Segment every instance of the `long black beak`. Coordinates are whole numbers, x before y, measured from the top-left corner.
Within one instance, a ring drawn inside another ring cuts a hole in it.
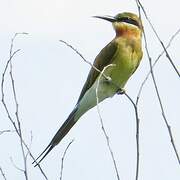
[[[106,20],[110,22],[114,22],[118,20],[114,17],[110,16],[93,16],[93,17],[102,19]]]

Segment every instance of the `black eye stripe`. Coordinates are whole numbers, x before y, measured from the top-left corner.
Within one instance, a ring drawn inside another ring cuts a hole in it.
[[[117,21],[120,22],[124,22],[132,24],[140,28],[140,27],[139,23],[135,20],[130,18],[124,17],[120,18],[119,17]]]

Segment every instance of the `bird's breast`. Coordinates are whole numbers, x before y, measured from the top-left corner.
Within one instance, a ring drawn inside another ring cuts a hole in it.
[[[134,72],[138,66],[142,56],[141,52],[141,48],[134,47],[136,46],[131,42],[131,43],[127,44],[127,42],[123,42],[125,43],[121,43],[118,45],[118,49],[112,60],[112,64],[116,65],[107,70],[107,72],[112,79],[118,86],[122,88],[126,83],[127,81]]]

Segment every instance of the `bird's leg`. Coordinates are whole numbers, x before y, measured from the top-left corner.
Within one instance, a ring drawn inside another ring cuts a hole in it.
[[[125,89],[121,88],[119,88],[116,93],[117,95],[121,95],[125,94]]]

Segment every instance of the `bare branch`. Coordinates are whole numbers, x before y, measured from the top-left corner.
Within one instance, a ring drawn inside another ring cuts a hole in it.
[[[143,87],[147,81],[149,77],[149,76],[151,73],[151,71],[149,71],[145,77],[145,78],[142,83],[139,89],[136,101],[136,103],[137,105],[142,91]],[[172,42],[175,38],[180,32],[180,29],[178,29],[172,36],[169,41],[166,47],[167,50],[170,46]],[[155,67],[157,63],[165,52],[164,49],[158,56],[155,61],[152,65],[153,70],[154,68]]]
[[[134,104],[134,102],[125,92],[126,97],[130,100],[133,105],[135,110],[136,120],[136,142],[137,156],[136,173],[136,180],[138,180],[139,168],[139,125],[138,108],[138,104],[140,97],[143,87],[147,81],[148,78],[151,73],[151,72],[150,70],[148,74],[147,74],[140,87],[136,98],[136,102]],[[166,48],[169,48],[172,42],[176,36],[180,33],[180,29],[178,29],[172,36],[169,41],[168,46],[167,44]],[[163,55],[165,51],[162,51],[159,55],[155,61],[152,66],[152,68],[154,68],[156,64],[159,60],[162,55]],[[172,134],[171,135],[172,137]]]
[[[17,53],[21,50],[19,49],[15,51],[14,51],[7,62],[2,75],[1,85],[1,89],[2,99],[1,100],[6,110],[6,112],[9,118],[10,115],[7,109],[6,105],[4,101],[5,101],[4,98],[4,85],[5,75],[10,62],[12,59],[16,54]]]
[[[17,35],[22,34],[28,34],[26,33],[16,33],[12,39],[11,42],[10,51],[10,55],[9,59],[6,64],[2,75],[1,86],[1,90],[2,98],[1,100],[4,108],[8,117],[8,118],[12,124],[18,136],[19,136],[22,150],[23,152],[24,150],[23,145],[25,146],[32,159],[35,160],[35,159],[30,150],[28,146],[25,142],[22,137],[21,128],[18,113],[18,103],[17,101],[15,88],[13,76],[12,71],[12,62],[11,62],[14,57],[20,50],[20,49],[13,51],[14,41],[17,36]],[[7,105],[5,101],[4,86],[5,77],[7,70],[9,66],[10,64],[10,76],[13,89],[13,93],[16,106],[16,121],[18,122],[18,126],[16,126],[16,124],[11,115]],[[40,170],[40,171],[46,180],[48,179],[47,177],[40,166],[39,164],[38,167]],[[26,164],[23,165],[25,166],[25,170],[24,175],[25,173],[25,177],[27,180],[27,171]],[[24,163],[26,163],[26,162],[27,156],[26,158],[25,151],[23,154]]]
[[[29,149],[28,147],[29,151],[28,149],[25,156],[26,160],[29,154],[31,157],[30,153],[32,144],[33,137],[32,134],[32,130],[30,133],[31,137],[30,135],[30,144],[28,145]],[[25,147],[24,143],[23,144]]]
[[[61,162],[61,167],[60,176],[60,180],[62,180],[63,174],[64,164],[64,160],[67,152],[70,146],[74,141],[73,139],[68,145],[65,150],[62,157]]]
[[[93,69],[100,73],[102,72],[90,62],[86,60],[82,54],[75,48],[71,45],[65,41],[63,40],[58,40],[63,43],[70,48],[83,59],[83,61],[90,65],[92,68],[95,68]],[[102,74],[103,77],[108,80],[108,77],[106,75]]]
[[[8,180],[7,179],[4,172],[0,166],[0,171],[2,176],[4,180]]]
[[[161,98],[158,88],[154,74],[153,69],[152,61],[151,57],[149,53],[147,40],[146,37],[145,31],[143,29],[143,34],[145,43],[145,47],[146,51],[149,61],[150,70],[153,82],[157,96],[160,106],[162,115],[163,118],[165,123],[168,130],[169,135],[171,142],[173,148],[177,159],[179,164],[180,164],[180,160],[178,152],[176,147],[175,144],[171,129],[171,127],[168,122],[166,117],[164,109]],[[143,11],[145,15],[148,20],[149,22],[149,20],[145,11],[142,5],[139,1],[140,0],[136,0],[137,4],[138,2],[138,7],[140,6]],[[166,48],[165,47],[164,51],[167,52]],[[156,34],[157,37],[157,34],[155,30],[154,31]]]
[[[129,95],[125,92],[124,93],[125,95],[129,100],[132,104],[134,108],[135,112],[136,124],[136,169],[135,180],[138,180],[139,176],[139,157],[140,153],[139,138],[139,125],[140,121],[138,113],[138,104],[135,103]]]
[[[13,166],[18,170],[24,173],[24,169],[19,168],[14,162],[12,157],[10,157],[10,160]],[[25,178],[26,178],[26,177],[25,176]]]
[[[172,59],[169,54],[167,50],[167,49],[162,41],[159,36],[153,25],[150,20],[149,17],[148,17],[146,12],[145,9],[140,1],[141,0],[135,0],[138,7],[139,12],[140,12],[140,8],[141,8],[145,16],[145,17],[149,23],[153,31],[161,45],[164,50],[166,54],[166,56],[171,64],[175,71],[178,75],[180,78],[180,74]]]
[[[1,136],[3,133],[15,132],[12,130],[1,130],[0,133]]]
[[[13,70],[12,61],[10,61],[10,76],[12,87],[13,93],[16,109],[15,116],[16,114],[16,121],[17,121],[20,140],[21,149],[24,163],[24,172],[23,170],[25,177],[25,179],[28,180],[27,167],[27,158],[25,154],[24,145],[23,147],[23,142],[22,138],[23,139],[22,135],[21,124],[19,118],[19,108],[16,92],[15,83],[13,75]],[[12,56],[13,48],[14,41],[17,36],[21,34],[25,34],[24,33],[20,33],[16,33],[13,38],[11,42],[10,53],[10,57]],[[27,34],[26,32],[25,35],[26,34]]]

